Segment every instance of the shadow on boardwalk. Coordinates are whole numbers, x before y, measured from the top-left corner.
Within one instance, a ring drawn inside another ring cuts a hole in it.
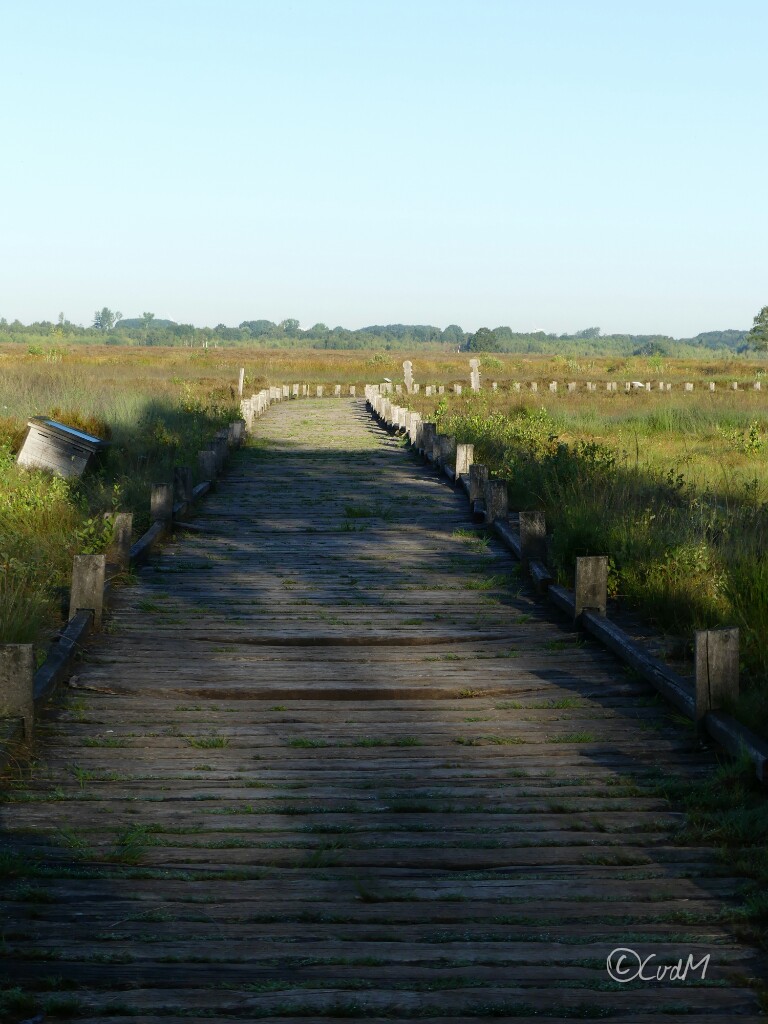
[[[758,972],[754,952],[740,945],[720,918],[740,886],[711,849],[675,846],[679,815],[656,794],[657,775],[672,771],[693,779],[712,770],[712,759],[609,655],[547,618],[533,603],[507,553],[471,528],[463,501],[369,422],[360,403],[289,403],[272,410],[196,523],[211,531],[179,538],[121,599],[105,636],[93,645],[66,700],[43,731],[33,773],[9,788],[1,822],[6,856],[4,957],[20,1021],[43,1006],[107,1021],[129,1013],[145,1021],[187,1019],[344,1019],[612,1018],[629,1021],[757,1017],[757,1003],[745,979]],[[629,986],[610,983],[604,961],[618,945],[667,961],[713,954],[705,980]]]

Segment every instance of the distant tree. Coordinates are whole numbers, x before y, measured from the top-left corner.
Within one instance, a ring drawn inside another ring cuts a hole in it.
[[[278,327],[281,332],[290,337],[295,336],[299,329],[300,323],[297,319],[285,319],[279,323]]]
[[[261,337],[273,335],[277,329],[277,325],[271,321],[262,319],[258,320],[244,321],[240,323],[239,328],[248,330],[252,337]]]
[[[122,319],[122,313],[119,311],[113,312],[107,307],[103,307],[102,309],[95,312],[92,326],[96,329],[105,332],[112,330],[118,321]],[[61,314],[59,323],[63,322],[63,314]]]
[[[323,338],[328,335],[330,330],[328,326],[322,322],[318,322],[310,327],[305,333],[308,338],[314,339]]]
[[[764,351],[768,350],[768,306],[764,306],[754,318],[753,325],[746,338],[747,344],[758,350]]]
[[[462,344],[465,338],[465,333],[461,327],[455,324],[449,324],[442,332],[442,340],[449,343],[458,345]]]
[[[596,339],[600,337],[601,333],[600,327],[591,327],[577,331],[573,336],[575,339]]]
[[[477,351],[492,352],[502,350],[496,332],[487,328],[480,328],[475,334],[471,335],[467,343],[467,350],[472,351]]]

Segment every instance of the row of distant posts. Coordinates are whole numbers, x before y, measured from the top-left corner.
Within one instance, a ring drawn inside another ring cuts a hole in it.
[[[272,403],[286,400],[311,397],[321,398],[331,394],[331,386],[302,384],[298,383],[274,386],[264,389],[257,394],[253,394],[248,398],[243,398],[244,372],[241,368],[238,391],[241,402],[241,410],[246,422],[250,422],[249,418],[260,414]],[[332,396],[339,398],[343,396],[344,389],[340,383],[332,386]],[[357,389],[355,385],[348,385],[346,392],[350,397],[355,397]]]

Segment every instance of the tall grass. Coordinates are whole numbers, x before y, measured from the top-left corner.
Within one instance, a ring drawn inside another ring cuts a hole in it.
[[[152,483],[171,480],[174,465],[189,465],[196,473],[198,453],[214,431],[233,417],[236,409],[231,367],[181,377],[178,360],[147,363],[145,356],[116,362],[114,355],[81,350],[68,364],[43,362],[28,358],[10,360],[4,352],[0,385],[0,642],[42,642],[61,622],[74,553],[104,549],[110,538],[103,514],[118,510],[133,511],[135,533],[143,532],[149,521],[149,496]],[[80,481],[66,481],[43,471],[20,469],[14,459],[24,436],[28,417],[43,413],[107,439],[112,443],[98,466]]]
[[[493,474],[507,479],[512,508],[545,510],[551,535],[550,560],[562,582],[571,582],[577,555],[608,554],[610,592],[667,632],[689,636],[694,629],[736,624],[741,628],[744,692],[738,712],[747,724],[768,734],[768,472],[763,455],[768,417],[734,406],[742,396],[735,396],[726,404],[629,411],[628,399],[621,415],[602,416],[580,403],[545,407],[497,398],[444,399],[432,409],[441,430],[475,445],[475,460],[488,464]],[[663,442],[649,453],[653,439]]]

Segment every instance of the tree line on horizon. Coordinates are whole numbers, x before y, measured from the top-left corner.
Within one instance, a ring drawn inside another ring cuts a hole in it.
[[[121,345],[208,347],[252,346],[265,347],[305,347],[317,349],[404,349],[427,345],[459,351],[531,354],[549,354],[564,349],[581,354],[615,353],[624,355],[657,356],[690,355],[692,350],[737,354],[768,349],[768,307],[764,307],[755,319],[751,330],[726,330],[703,332],[689,339],[660,334],[602,334],[600,327],[589,327],[571,333],[517,332],[507,325],[467,332],[455,323],[442,328],[431,325],[396,324],[374,325],[353,330],[340,326],[330,327],[320,322],[304,330],[297,319],[288,319],[278,322],[262,319],[242,321],[236,328],[221,324],[211,328],[160,319],[148,311],[135,318],[124,318],[120,312],[104,307],[96,311],[89,327],[72,323],[61,313],[56,322],[43,320],[27,324],[0,318],[0,341],[46,340]]]

